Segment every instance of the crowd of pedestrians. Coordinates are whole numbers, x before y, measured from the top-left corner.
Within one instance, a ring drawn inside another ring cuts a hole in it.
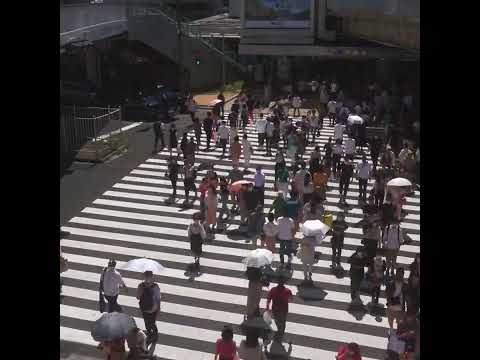
[[[303,264],[305,281],[314,281],[314,265],[318,257],[315,246],[305,238],[299,239],[296,235],[301,224],[308,220],[319,220],[330,226],[331,264],[332,277],[344,271],[342,257],[345,234],[353,226],[362,228],[362,243],[348,259],[352,306],[363,306],[360,293],[367,290],[371,297],[369,309],[373,314],[382,310],[379,301],[381,290],[385,289],[387,304],[386,313],[390,330],[388,359],[418,355],[419,342],[420,274],[420,256],[408,267],[409,275],[405,280],[405,269],[396,263],[401,246],[411,241],[400,225],[407,214],[402,206],[410,192],[398,194],[386,185],[391,179],[399,177],[411,180],[413,192],[420,183],[418,167],[420,152],[411,115],[411,99],[405,97],[397,110],[388,92],[375,85],[367,90],[365,97],[349,104],[338,82],[324,83],[319,86],[320,98],[305,112],[306,106],[297,95],[268,109],[247,94],[241,93],[232,105],[228,120],[224,115],[225,98],[221,93],[218,98],[222,101],[201,122],[197,117],[197,108],[191,98],[188,107],[193,123],[193,136],[184,135],[178,144],[175,126],[169,126],[167,142],[161,125],[154,123],[154,152],[166,147],[171,152],[166,175],[172,186],[171,204],[176,201],[178,180],[183,179],[185,194],[184,206],[191,206],[198,198],[200,206],[187,230],[194,267],[199,271],[203,244],[213,239],[216,232],[225,231],[227,224],[240,215],[239,231],[252,241],[254,247],[266,248],[275,254],[274,262],[278,269],[289,273],[296,255]],[[233,338],[233,329],[226,326],[215,346],[215,360],[273,358],[272,349],[263,351],[257,336],[249,335],[238,347]],[[286,284],[290,277],[281,275],[268,293],[265,311],[270,312],[277,327],[273,342],[280,343],[288,330],[288,305],[294,296]],[[153,282],[151,273],[146,272],[136,294],[145,323],[147,342],[155,342],[158,334],[155,322],[160,310],[160,288]],[[226,176],[220,176],[210,167],[197,189],[196,180],[199,168],[195,166],[195,156],[203,145],[208,152],[213,146],[221,148],[220,159],[231,159],[231,169]],[[121,287],[125,285],[115,267],[115,261],[110,261],[102,274],[100,289],[108,303],[106,311],[123,311],[116,301]],[[249,284],[245,315],[247,319],[261,316],[260,301],[264,284],[262,271],[248,270]],[[269,208],[265,204],[265,175],[261,166],[251,167],[252,154],[263,155],[275,165],[273,190],[277,195]],[[358,201],[363,210],[363,220],[353,225],[349,216],[352,183],[358,182]],[[339,349],[336,360],[361,359],[361,349],[356,343],[346,343]],[[339,182],[338,212],[326,211],[327,197],[332,191],[331,182]],[[317,141],[325,126],[330,126],[335,130],[324,146],[320,147]],[[246,130],[248,123],[257,131],[258,149],[253,148]],[[140,341],[131,341],[133,349],[144,350],[142,331],[138,329],[134,332]],[[384,134],[367,135],[367,126],[384,126]],[[353,116],[360,117],[364,122],[352,123]],[[310,144],[314,149],[309,155],[305,151]],[[179,155],[172,156],[176,147]],[[295,118],[290,117],[292,107]],[[202,132],[206,141],[202,142]]]

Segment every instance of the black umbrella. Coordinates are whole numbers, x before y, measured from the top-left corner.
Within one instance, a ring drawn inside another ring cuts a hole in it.
[[[124,313],[112,312],[114,313],[106,313],[101,316],[94,324],[91,333],[92,336],[95,341],[103,342],[106,341],[111,341],[115,339],[127,336],[130,331],[137,326],[134,319],[130,316]]]

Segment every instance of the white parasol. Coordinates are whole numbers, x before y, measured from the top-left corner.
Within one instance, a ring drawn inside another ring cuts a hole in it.
[[[252,251],[251,251],[247,257],[243,259],[242,263],[246,265],[248,267],[254,267],[259,268],[263,266],[271,264],[273,260],[273,254],[270,250],[264,249],[256,249]]]
[[[154,273],[158,273],[164,270],[164,268],[161,264],[156,261],[150,259],[144,258],[140,258],[138,259],[134,259],[129,261],[119,268],[119,269],[124,270],[140,272],[152,271]]]
[[[318,242],[319,238],[323,239],[328,231],[330,230],[330,227],[319,220],[309,220],[304,222],[304,223],[300,225],[300,229],[304,236],[309,237],[316,237]]]
[[[361,125],[362,124],[364,123],[364,119],[358,115],[349,115],[347,119],[347,122],[352,125],[357,124]]]
[[[387,186],[392,187],[407,187],[412,186],[412,184],[408,179],[399,177],[391,180],[387,183]]]

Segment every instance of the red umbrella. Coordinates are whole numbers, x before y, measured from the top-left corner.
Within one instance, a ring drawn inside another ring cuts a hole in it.
[[[248,185],[249,184],[253,185],[253,182],[248,180],[241,180],[234,182],[230,187],[230,191],[236,193],[240,191],[242,186],[244,185]]]

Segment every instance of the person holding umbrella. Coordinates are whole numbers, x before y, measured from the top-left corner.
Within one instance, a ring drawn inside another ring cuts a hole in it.
[[[204,227],[200,222],[202,219],[202,214],[199,212],[194,213],[192,219],[192,223],[188,227],[187,231],[188,237],[190,241],[190,246],[192,254],[194,257],[194,263],[197,270],[201,267],[199,263],[202,253],[202,245],[206,238],[206,233]]]
[[[135,320],[130,316],[124,313],[113,312],[115,313],[105,313],[94,323],[91,331],[91,335],[94,340],[100,342],[99,348],[103,350],[107,355],[107,360],[124,360],[126,351],[125,346],[125,342],[126,338],[136,326]]]
[[[262,272],[260,268],[251,266],[247,268],[246,275],[249,282],[248,287],[247,298],[246,319],[248,319],[260,316],[260,309],[259,309],[262,292],[262,284],[261,280],[262,276]]]
[[[139,306],[143,316],[148,338],[150,343],[156,341],[158,336],[158,329],[156,325],[156,321],[159,311],[160,311],[161,295],[159,286],[153,280],[153,271],[144,271],[144,281],[138,285],[136,298],[139,300]]]

